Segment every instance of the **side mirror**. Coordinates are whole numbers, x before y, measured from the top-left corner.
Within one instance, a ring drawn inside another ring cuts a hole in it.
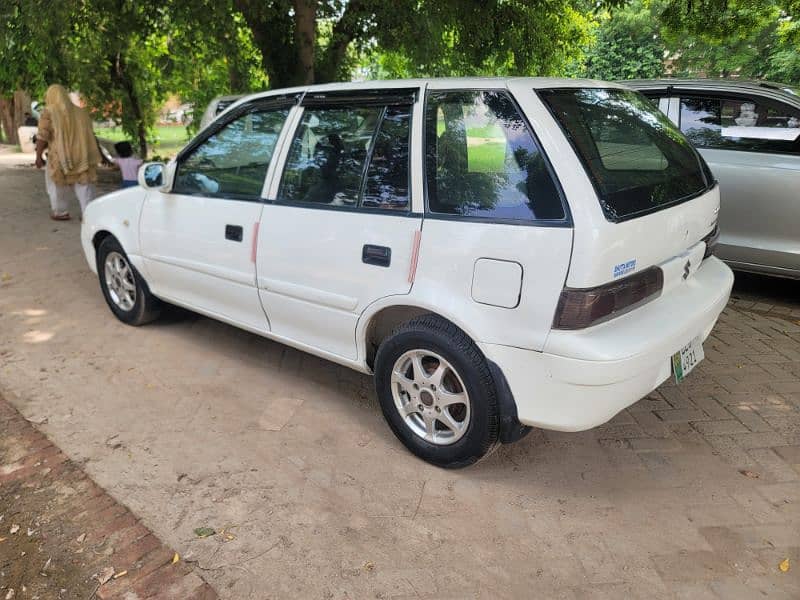
[[[155,162],[153,163],[146,163],[140,166],[137,177],[139,185],[145,188],[152,189],[158,189],[162,187],[164,183],[164,175],[165,167],[164,163]]]

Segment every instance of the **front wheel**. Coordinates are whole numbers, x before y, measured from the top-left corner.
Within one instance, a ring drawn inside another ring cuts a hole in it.
[[[498,416],[495,386],[485,359],[473,341],[458,327],[436,315],[423,315],[400,326],[380,345],[375,361],[375,378],[377,393],[384,416],[395,434],[412,453],[435,465],[448,468],[459,468],[473,464],[491,451],[498,444]]]
[[[145,324],[157,318],[160,312],[160,302],[149,291],[145,282],[130,262],[122,247],[116,239],[110,236],[102,241],[97,250],[97,263],[98,275],[101,289],[109,307],[118,319],[127,324],[136,326]]]

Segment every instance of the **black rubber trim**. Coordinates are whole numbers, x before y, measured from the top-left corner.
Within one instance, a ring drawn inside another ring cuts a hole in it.
[[[498,365],[492,361],[487,359],[488,366],[495,384],[499,421],[499,441],[505,445],[519,441],[529,434],[532,428],[522,424],[518,421],[517,405],[504,374]]]
[[[429,220],[456,221],[466,223],[476,223],[484,225],[491,224],[520,226],[544,228],[566,228],[570,229],[574,226],[571,221],[559,220],[535,220],[513,219],[490,218],[475,216],[465,216],[454,214],[427,212],[424,219]]]
[[[388,106],[393,105],[410,105],[416,103],[419,90],[418,86],[404,88],[386,89],[340,90],[323,92],[307,92],[300,103],[304,107],[321,107],[342,106],[349,107],[353,106],[376,105]]]
[[[397,210],[377,208],[352,205],[333,205],[324,203],[304,202],[295,202],[282,200],[268,199],[261,199],[260,201],[268,205],[317,210],[325,210],[339,212],[357,213],[370,215],[375,214],[398,217],[405,217],[420,218],[424,215],[418,212],[414,212],[407,210]]]

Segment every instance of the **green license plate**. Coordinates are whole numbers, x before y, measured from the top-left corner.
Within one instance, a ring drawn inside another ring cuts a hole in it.
[[[696,337],[687,344],[672,356],[672,370],[674,374],[676,383],[681,383],[700,361],[704,360],[704,353],[700,337]]]

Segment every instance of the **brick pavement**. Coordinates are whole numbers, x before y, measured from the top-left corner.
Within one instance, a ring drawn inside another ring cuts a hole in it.
[[[173,562],[174,552],[168,548],[124,506],[115,500],[88,478],[84,472],[0,396],[0,514],[0,598],[85,598],[137,600],[214,600],[218,596],[184,561]],[[11,555],[15,536],[27,536],[36,551],[25,551]],[[101,583],[103,570],[112,567],[117,577]],[[21,528],[12,534],[14,523]]]

